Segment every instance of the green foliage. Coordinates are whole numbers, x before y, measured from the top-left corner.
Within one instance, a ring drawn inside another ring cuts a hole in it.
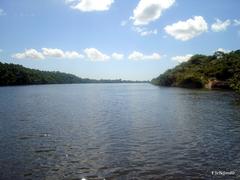
[[[116,80],[106,80],[102,79],[102,80],[87,79],[80,78],[74,75],[60,72],[55,72],[43,71],[32,69],[26,68],[20,65],[10,64],[5,63],[5,64],[0,62],[0,86],[11,85],[19,85],[40,84],[61,84],[82,83],[143,83],[148,81],[130,81],[118,79]]]
[[[58,72],[54,72],[42,71],[26,68],[20,65],[10,64],[4,64],[0,62],[0,85],[15,85],[36,84],[53,84],[60,83],[58,84],[67,83],[77,83],[82,82],[82,79],[78,77],[71,74],[64,73]]]
[[[201,88],[203,87],[203,83],[202,80],[194,76],[191,76],[187,77],[183,77],[185,78],[181,80],[178,85],[179,87],[190,88]]]
[[[216,52],[211,56],[200,55],[196,55],[192,56],[190,60],[179,65],[172,69],[168,70],[163,74],[156,78],[152,80],[152,83],[163,86],[176,86],[183,87],[202,88],[209,80],[213,79],[226,82],[229,84],[229,87],[240,92],[240,50],[236,50],[238,51],[233,51],[229,53]]]
[[[240,71],[239,73],[234,75],[230,80],[230,84],[231,88],[240,93]]]

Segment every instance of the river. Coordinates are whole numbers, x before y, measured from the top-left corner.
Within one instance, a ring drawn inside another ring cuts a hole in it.
[[[0,87],[0,179],[50,179],[150,179],[234,179],[240,178],[240,106],[235,103],[236,94],[228,91],[217,91],[195,90],[176,88],[165,88],[147,84],[73,84],[71,85],[48,85]]]

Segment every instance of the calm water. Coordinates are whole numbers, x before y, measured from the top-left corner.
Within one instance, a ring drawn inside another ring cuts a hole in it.
[[[235,179],[240,178],[240,106],[234,102],[235,94],[231,92],[191,90],[174,88],[162,88],[147,84],[83,84],[81,85],[54,85],[7,87],[0,87],[0,179],[80,179],[84,177],[88,179],[208,179]],[[235,171],[235,175],[212,175],[210,171]]]

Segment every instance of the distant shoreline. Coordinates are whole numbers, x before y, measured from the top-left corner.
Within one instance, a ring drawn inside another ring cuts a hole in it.
[[[15,64],[1,63],[0,61],[0,86],[9,86],[30,85],[35,85],[56,84],[75,84],[106,83],[150,83],[150,81],[135,81],[131,80],[113,79],[115,80],[107,79],[103,79],[97,80],[95,79],[81,78],[75,75],[61,72],[57,71],[39,71],[41,70],[27,68],[21,65]]]
[[[51,83],[47,84],[27,84],[11,85],[0,85],[0,87],[13,87],[28,86],[34,86],[49,85],[78,85],[93,84],[150,84],[155,85],[148,81],[146,82],[97,82],[81,83],[57,83],[53,84],[55,83],[49,84]]]

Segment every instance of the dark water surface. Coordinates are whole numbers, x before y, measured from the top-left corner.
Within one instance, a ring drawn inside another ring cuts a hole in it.
[[[173,88],[162,88],[147,84],[82,84],[78,85],[44,85],[36,86],[0,87],[0,180],[17,179],[80,179],[84,177],[88,179],[216,179],[240,179],[240,106],[235,104],[236,95],[232,92],[192,90]],[[218,171],[225,172],[234,171],[235,175],[220,175]]]

